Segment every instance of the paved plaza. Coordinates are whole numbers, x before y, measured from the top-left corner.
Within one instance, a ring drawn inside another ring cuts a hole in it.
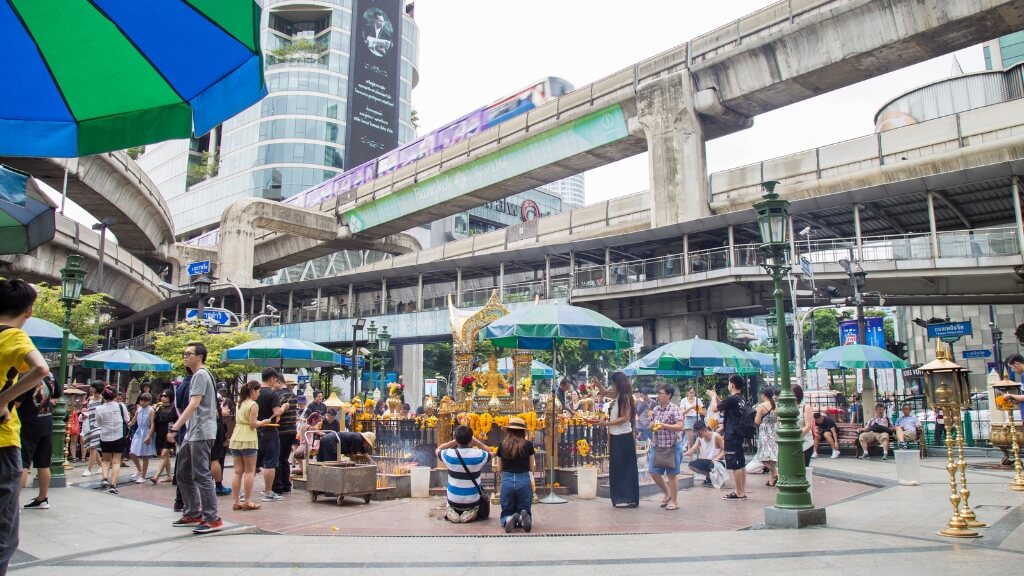
[[[169,485],[124,486],[119,498],[87,488],[91,482],[52,492],[53,509],[22,514],[21,546],[10,572],[20,575],[56,574],[69,567],[77,576],[127,574],[179,574],[205,567],[219,574],[307,574],[327,568],[359,569],[368,574],[461,574],[483,569],[489,574],[532,574],[555,570],[560,574],[676,574],[682,571],[706,574],[770,574],[873,573],[895,569],[921,574],[936,569],[954,571],[1019,564],[1024,546],[1024,494],[1005,489],[1011,472],[993,468],[994,459],[972,459],[968,479],[972,492],[971,503],[981,520],[990,524],[976,540],[952,540],[936,535],[950,514],[945,459],[929,458],[922,462],[922,486],[898,486],[893,462],[844,459],[815,461],[814,492],[816,504],[827,506],[828,526],[797,531],[762,529],[763,509],[774,497],[755,474],[749,502],[723,502],[719,491],[697,487],[681,492],[679,512],[662,511],[653,498],[644,499],[637,510],[613,510],[606,500],[574,500],[562,505],[536,505],[534,533],[508,536],[493,522],[454,526],[439,519],[440,498],[396,500],[365,505],[353,498],[340,508],[331,501],[310,502],[306,493],[298,490],[281,503],[267,503],[260,512],[224,513],[229,528],[220,534],[202,537],[169,525],[176,516],[168,507],[174,493]],[[71,480],[79,482],[78,469]]]

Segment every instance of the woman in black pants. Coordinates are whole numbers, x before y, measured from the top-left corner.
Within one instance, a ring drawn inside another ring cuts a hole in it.
[[[609,477],[611,501],[614,507],[637,507],[639,503],[639,484],[634,434],[636,410],[628,377],[622,372],[614,372],[611,377],[612,389],[606,389],[596,382],[601,395],[612,399],[609,409],[609,420],[596,423],[609,427]]]

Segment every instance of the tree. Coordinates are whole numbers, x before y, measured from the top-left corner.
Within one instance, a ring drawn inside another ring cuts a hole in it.
[[[448,378],[453,366],[453,361],[452,344],[449,342],[436,342],[423,345],[423,378],[434,378],[435,374],[440,374],[446,378]]]
[[[86,349],[92,348],[96,345],[105,326],[96,322],[109,297],[105,294],[95,294],[87,295],[83,294],[79,303],[73,307],[71,315],[70,332],[82,340]],[[33,316],[46,320],[62,327],[64,323],[65,307],[61,299],[61,290],[59,286],[51,286],[45,283],[37,284],[38,295],[33,308]]]
[[[838,312],[833,308],[818,309],[813,313],[813,318],[818,349],[823,350],[840,345],[839,339]],[[803,326],[804,339],[809,342],[810,340],[811,326],[810,322],[805,322]]]
[[[208,353],[206,365],[217,381],[224,381],[231,384],[256,369],[250,366],[222,362],[220,358],[223,352],[230,348],[258,338],[256,334],[250,332],[238,331],[210,334],[205,327],[197,323],[179,323],[173,332],[167,334],[157,333],[154,345],[154,353],[172,364],[172,371],[177,374],[183,374],[182,352],[190,342],[201,342],[207,347]],[[234,390],[233,386],[229,389]]]
[[[318,55],[321,51],[319,47],[314,41],[304,38],[300,38],[271,51],[271,55],[279,61],[290,60],[288,59],[304,60],[312,58]]]

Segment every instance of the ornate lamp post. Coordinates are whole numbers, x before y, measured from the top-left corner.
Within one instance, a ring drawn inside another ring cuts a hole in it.
[[[369,385],[371,389],[376,389],[373,370],[375,354],[376,350],[378,329],[374,320],[371,320],[369,325],[366,329],[367,337],[367,357],[369,373]]]
[[[364,327],[366,323],[366,318],[358,318],[353,325],[353,333],[351,359],[350,399],[354,400],[357,394],[357,384],[359,374],[357,360],[357,340],[358,334]]]
[[[765,191],[764,200],[754,205],[758,227],[762,238],[761,248],[767,256],[763,266],[772,277],[774,284],[775,345],[778,356],[778,376],[776,380],[779,392],[777,397],[779,461],[778,493],[775,508],[766,508],[766,524],[793,527],[824,523],[825,518],[824,509],[814,509],[808,489],[800,432],[796,424],[799,408],[792,393],[789,369],[789,345],[785,329],[785,313],[782,284],[783,278],[788,272],[789,232],[788,201],[779,199],[774,189],[778,182],[768,181],[761,184]]]
[[[72,254],[67,257],[65,268],[61,269],[61,300],[65,308],[65,312],[58,378],[54,387],[53,396],[56,401],[52,416],[53,424],[52,441],[51,487],[64,487],[67,483],[64,469],[65,461],[65,427],[64,418],[67,412],[66,400],[63,395],[63,391],[67,384],[68,366],[68,354],[72,308],[81,301],[81,294],[86,273],[81,267],[82,255]]]
[[[214,280],[207,275],[203,273],[192,280],[193,294],[198,297],[198,309],[197,318],[200,323],[205,324],[205,305],[206,299],[209,295]]]

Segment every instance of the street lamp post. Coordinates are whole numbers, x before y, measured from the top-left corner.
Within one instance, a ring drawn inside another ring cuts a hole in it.
[[[386,355],[389,350],[391,336],[388,332],[387,326],[382,326],[377,337],[377,348],[375,352],[382,354],[382,363],[380,368],[381,378],[383,383],[383,374],[387,359]],[[371,347],[371,353],[374,353],[373,349]]]
[[[792,392],[790,382],[788,341],[785,330],[785,315],[782,282],[789,269],[787,258],[789,249],[788,230],[788,201],[780,199],[774,191],[777,181],[767,181],[762,184],[765,191],[764,200],[754,205],[762,242],[761,248],[767,256],[763,266],[772,277],[774,285],[776,344],[779,360],[778,394],[777,398],[778,428],[778,463],[779,471],[778,492],[775,508],[766,508],[766,524],[793,527],[824,523],[824,509],[815,510],[808,489],[800,429],[796,425],[799,410]]]
[[[65,427],[64,418],[67,412],[66,401],[62,392],[67,385],[68,365],[68,353],[72,310],[81,300],[81,293],[86,273],[81,267],[82,255],[72,254],[67,257],[65,268],[61,269],[61,300],[65,308],[58,378],[54,386],[53,397],[56,401],[52,415],[53,427],[52,434],[51,487],[64,487],[67,483],[64,467],[65,461]]]
[[[209,294],[214,280],[204,273],[192,279],[193,294],[198,298],[198,308],[197,319],[201,324],[205,324],[205,308],[206,298]]]
[[[354,400],[357,393],[357,385],[359,373],[357,359],[357,340],[358,334],[364,327],[366,323],[366,318],[358,318],[353,325],[352,349],[351,354],[351,361],[350,396],[350,400]]]
[[[366,329],[367,335],[367,359],[369,367],[369,384],[371,389],[376,389],[376,385],[374,379],[373,367],[376,350],[378,329],[377,328],[374,320],[371,320],[369,325]]]

